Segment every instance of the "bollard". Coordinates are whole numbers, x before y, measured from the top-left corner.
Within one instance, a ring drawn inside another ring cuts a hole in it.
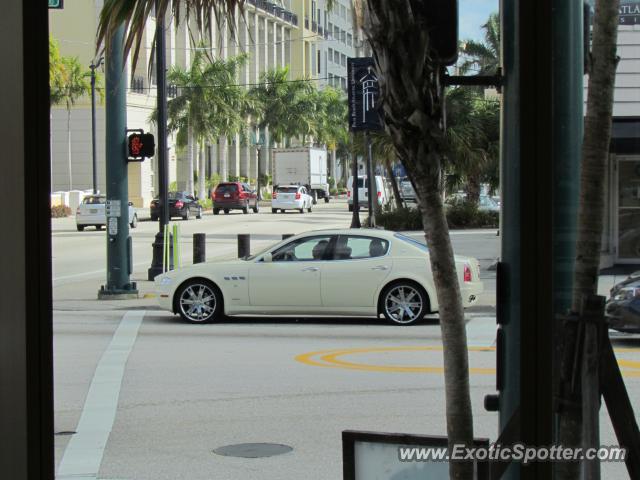
[[[206,260],[206,233],[193,233],[193,264],[204,263]]]
[[[246,257],[250,255],[250,234],[237,234],[238,242],[238,258],[242,258]]]
[[[282,234],[282,240],[286,240],[286,239],[294,236],[294,234]]]

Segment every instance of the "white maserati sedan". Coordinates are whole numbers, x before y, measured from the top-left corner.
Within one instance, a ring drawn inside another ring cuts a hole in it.
[[[426,314],[439,311],[430,265],[428,249],[424,244],[402,234],[376,229],[341,229],[312,231],[293,236],[257,254],[243,259],[196,264],[159,275],[154,280],[161,308],[180,315],[186,321],[197,323],[209,322],[227,315],[323,316],[336,315],[378,317],[381,313],[393,324],[407,325],[422,319]],[[456,264],[464,307],[473,304],[484,288],[479,278],[479,264],[475,258],[456,256]]]

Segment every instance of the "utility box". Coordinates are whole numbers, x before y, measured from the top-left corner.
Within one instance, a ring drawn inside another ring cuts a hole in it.
[[[316,204],[318,198],[323,198],[326,204],[330,199],[327,171],[327,149],[310,147],[302,147],[298,148],[290,148],[276,149],[272,150],[273,173],[273,185],[305,185]]]

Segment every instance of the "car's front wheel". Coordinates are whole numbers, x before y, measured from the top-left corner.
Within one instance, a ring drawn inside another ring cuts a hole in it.
[[[186,282],[177,290],[175,300],[175,311],[186,321],[193,323],[206,323],[211,321],[221,314],[223,310],[221,291],[211,282],[205,279],[191,279]]]
[[[415,283],[407,281],[402,281],[393,283],[385,288],[381,295],[381,300],[380,307],[382,312],[387,320],[394,324],[403,325],[408,325],[422,319],[428,311],[428,298],[424,289]]]
[[[84,225],[77,225],[77,231],[84,231]]]

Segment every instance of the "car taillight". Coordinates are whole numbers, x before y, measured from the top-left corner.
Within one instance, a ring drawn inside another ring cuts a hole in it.
[[[470,266],[465,264],[464,267],[464,271],[463,278],[464,282],[471,282],[472,280],[472,276]]]
[[[298,200],[301,198],[301,195],[298,191],[295,195],[295,199]]]
[[[377,191],[377,197],[380,198],[381,198],[382,195],[381,191]]]
[[[351,196],[351,191],[347,191],[347,198],[350,198]]]
[[[175,207],[179,209],[182,208],[183,208],[184,204],[182,201],[177,201],[175,205]]]

